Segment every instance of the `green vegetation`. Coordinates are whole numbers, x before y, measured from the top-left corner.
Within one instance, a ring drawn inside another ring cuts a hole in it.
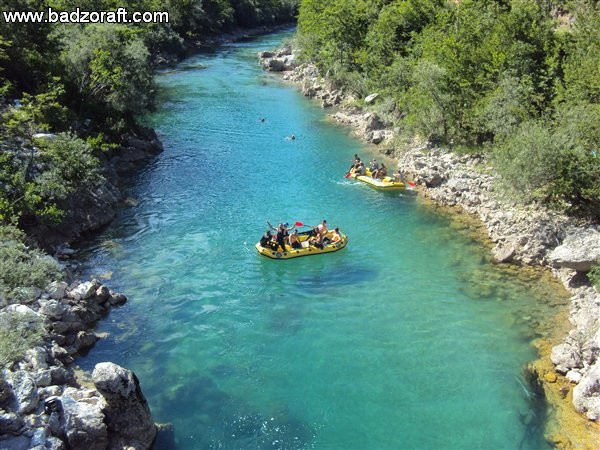
[[[27,300],[34,288],[44,288],[50,281],[62,278],[62,272],[56,261],[39,250],[28,247],[24,242],[25,236],[21,231],[12,226],[0,226],[0,303],[4,304],[22,300]]]
[[[24,244],[25,236],[17,227],[0,225],[0,308],[12,303],[30,302],[35,296],[36,288],[44,288],[51,280],[58,280],[62,278],[62,272],[56,261],[39,250],[30,248]],[[22,357],[26,350],[41,342],[45,332],[41,318],[34,314],[24,314],[14,311],[3,309],[0,315],[0,368],[11,365],[15,361]]]
[[[45,330],[41,318],[33,314],[24,315],[13,311],[3,311],[0,315],[0,368],[8,367],[21,358],[27,350],[42,343]],[[5,380],[0,379],[0,384]]]
[[[600,218],[600,156],[598,150],[600,120],[600,3],[593,1],[507,0],[332,0],[327,2],[302,0],[299,14],[299,41],[303,58],[312,61],[333,80],[360,97],[376,91],[386,98],[386,119],[409,136],[416,135],[457,148],[467,148],[488,154],[502,177],[501,184],[512,197],[524,201],[538,201],[587,217]]]
[[[189,48],[208,41],[210,37],[236,28],[277,24],[292,21],[297,11],[297,0],[187,0],[179,1],[137,0],[127,3],[127,12],[165,11],[169,13],[169,23],[87,24],[33,23],[8,23],[0,16],[0,224],[22,224],[31,221],[58,223],[65,214],[60,205],[71,196],[101,181],[98,157],[118,146],[125,134],[136,127],[135,117],[153,107],[156,91],[153,79],[153,62],[184,55]],[[0,0],[0,11],[45,12],[49,7],[56,11],[114,11],[125,5],[114,0]],[[42,139],[33,138],[41,132],[53,135]]]

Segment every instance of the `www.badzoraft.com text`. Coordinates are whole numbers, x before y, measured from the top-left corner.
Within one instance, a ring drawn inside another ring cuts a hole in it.
[[[3,18],[6,23],[168,23],[169,19],[169,14],[165,11],[148,11],[144,12],[136,11],[131,13],[125,8],[121,7],[114,11],[88,11],[77,8],[72,11],[56,11],[49,7],[46,11],[2,11]]]

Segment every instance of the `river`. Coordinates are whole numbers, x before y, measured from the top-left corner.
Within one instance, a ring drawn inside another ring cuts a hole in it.
[[[374,155],[344,129],[327,123],[325,110],[259,67],[256,52],[275,48],[289,32],[228,45],[197,55],[158,75],[163,97],[157,111],[147,118],[164,143],[165,151],[130,179],[125,190],[136,206],[121,209],[115,222],[84,246],[83,274],[109,279],[106,283],[129,296],[128,304],[112,311],[97,329],[109,335],[78,363],[90,371],[97,362],[110,360],[136,372],[156,421],[173,423],[177,449],[238,448],[417,449],[549,449],[542,433],[546,414],[544,405],[522,376],[525,363],[536,358],[531,323],[545,320],[556,312],[547,304],[553,289],[537,279],[519,277],[489,262],[489,251],[448,218],[428,208],[412,191],[380,192],[343,177],[355,152],[369,160]],[[256,253],[254,245],[266,228],[265,221],[316,224],[324,219],[350,237],[348,247],[335,253],[283,261],[266,259]]]

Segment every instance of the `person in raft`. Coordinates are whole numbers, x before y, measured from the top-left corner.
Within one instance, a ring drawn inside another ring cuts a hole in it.
[[[280,223],[277,228],[272,226],[268,220],[267,224],[272,230],[276,231],[276,245],[274,250],[277,250],[278,247],[281,247],[284,252],[286,251],[285,242],[286,238],[291,230],[295,228],[295,224],[288,228],[288,224]]]
[[[323,239],[323,235],[316,233],[318,234],[312,235],[309,239],[309,245],[312,245],[316,247],[316,248],[323,249],[324,245]]]
[[[370,168],[371,174],[372,174],[376,173],[379,168],[379,164],[376,159],[372,159],[370,162]]]
[[[339,229],[337,226],[334,231],[332,236],[331,241],[333,243],[339,242],[341,239],[341,237],[339,233]]]
[[[356,167],[355,167],[349,172],[352,174],[361,175],[365,175],[366,173],[366,169],[364,163],[365,162],[359,161]]]
[[[387,177],[387,170],[386,166],[382,163],[379,169],[372,173],[372,177],[378,179],[383,179],[386,175]]]
[[[353,169],[355,170],[358,166],[361,161],[360,157],[356,154],[355,154],[351,165],[349,169],[350,172],[353,173]]]
[[[313,228],[315,234],[321,236],[321,238],[324,238],[327,233],[328,233],[327,222],[326,220],[323,220],[322,223]]]
[[[274,250],[275,250],[275,241],[273,240],[273,236],[270,230],[266,230],[265,234],[261,237],[260,241],[260,245],[265,248],[270,248]]]
[[[289,235],[288,240],[290,246],[294,249],[298,249],[302,248],[301,242],[299,236],[297,228],[296,230],[294,230],[292,234]]]

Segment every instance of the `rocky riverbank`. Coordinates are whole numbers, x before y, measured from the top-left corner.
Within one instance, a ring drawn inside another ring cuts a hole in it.
[[[27,304],[12,304],[0,309],[0,323],[16,320],[29,327],[42,323],[49,332],[42,344],[27,351],[24,359],[15,366],[0,371],[0,448],[10,450],[41,449],[95,449],[150,448],[157,434],[158,427],[152,420],[151,414],[136,377],[132,372],[109,362],[97,364],[92,375],[92,386],[85,386],[76,375],[73,362],[77,356],[91,348],[101,336],[93,331],[94,325],[114,307],[127,301],[127,297],[94,280],[82,283],[54,282]]]
[[[489,239],[493,244],[492,254],[498,263],[546,267],[560,280],[572,296],[569,319],[571,330],[559,343],[539,342],[540,360],[529,367],[530,372],[542,386],[548,399],[557,410],[558,430],[549,430],[548,439],[560,448],[600,448],[600,295],[590,284],[585,275],[600,258],[600,229],[597,224],[584,223],[535,205],[524,206],[504,200],[494,191],[494,175],[482,156],[459,156],[446,149],[435,148],[427,143],[416,143],[399,149],[393,139],[398,133],[371,109],[370,105],[380,100],[377,92],[359,101],[349,97],[339,88],[321,76],[316,68],[309,64],[298,65],[290,46],[271,52],[262,52],[258,55],[262,66],[267,70],[281,73],[283,78],[299,87],[306,96],[318,100],[324,108],[335,107],[330,116],[335,122],[350,126],[357,137],[377,147],[377,150],[397,160],[399,168],[416,183],[420,194],[445,207],[457,208],[476,218],[485,226]]]
[[[53,282],[42,291],[38,290],[19,304],[0,304],[0,323],[21,323],[25,331],[41,324],[47,332],[39,346],[28,350],[22,362],[0,371],[0,448],[9,450],[82,448],[93,449],[150,448],[157,435],[158,426],[154,423],[136,377],[132,372],[109,362],[98,364],[91,376],[91,382],[84,382],[90,375],[76,372],[74,362],[77,356],[89,350],[101,336],[93,331],[98,321],[105,317],[111,308],[122,304],[127,300],[125,295],[111,291],[108,287],[93,280],[85,282]],[[68,244],[109,223],[116,216],[116,209],[122,200],[122,195],[118,187],[121,175],[130,171],[162,151],[162,145],[153,130],[140,127],[124,138],[120,147],[102,155],[102,182],[70,197],[61,207],[68,212],[65,220],[57,226],[34,222],[25,224],[28,236],[52,254],[63,268],[67,278],[72,278],[78,264],[72,260],[75,253]]]

